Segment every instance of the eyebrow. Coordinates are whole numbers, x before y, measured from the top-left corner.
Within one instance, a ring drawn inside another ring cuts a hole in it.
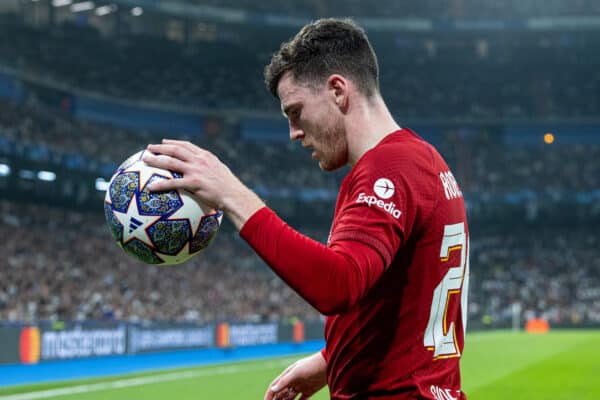
[[[289,112],[294,108],[298,106],[299,104],[300,103],[296,102],[285,106],[285,107],[282,108],[282,113],[285,118],[288,118]]]

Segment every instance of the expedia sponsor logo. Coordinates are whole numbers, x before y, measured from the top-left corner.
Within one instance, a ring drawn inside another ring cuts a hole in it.
[[[382,209],[394,217],[394,218],[399,219],[402,213],[401,210],[396,209],[396,205],[393,201],[385,202],[381,199],[375,196],[371,195],[367,195],[364,193],[360,193],[355,203],[366,203],[369,207],[374,206]]]
[[[379,178],[375,183],[373,188],[376,195],[382,199],[386,200],[393,196],[395,189],[395,187],[392,181],[386,178]]]

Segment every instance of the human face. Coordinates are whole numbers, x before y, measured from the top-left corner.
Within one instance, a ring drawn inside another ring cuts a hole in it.
[[[278,93],[281,103],[282,112],[289,122],[290,136],[291,141],[301,140],[302,146],[313,150],[312,158],[318,161],[321,169],[327,171],[335,170],[347,164],[348,160],[348,149],[345,132],[343,116],[335,102],[335,98],[325,83],[317,88],[297,82],[288,70],[281,78],[278,85]]]

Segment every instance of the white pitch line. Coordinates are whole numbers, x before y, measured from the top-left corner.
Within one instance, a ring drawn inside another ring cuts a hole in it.
[[[262,366],[224,366],[197,371],[177,372],[135,378],[123,379],[114,381],[80,385],[61,388],[29,392],[3,396],[0,396],[0,400],[31,400],[42,399],[100,391],[125,388],[193,378],[211,376],[223,375],[267,369],[283,366],[288,364],[296,359],[287,358],[279,361],[269,361],[262,364]]]

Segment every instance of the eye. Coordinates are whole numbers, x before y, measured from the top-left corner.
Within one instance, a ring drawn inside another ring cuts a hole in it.
[[[300,118],[301,114],[301,109],[297,108],[293,110],[292,111],[290,117],[295,121],[296,121]]]

